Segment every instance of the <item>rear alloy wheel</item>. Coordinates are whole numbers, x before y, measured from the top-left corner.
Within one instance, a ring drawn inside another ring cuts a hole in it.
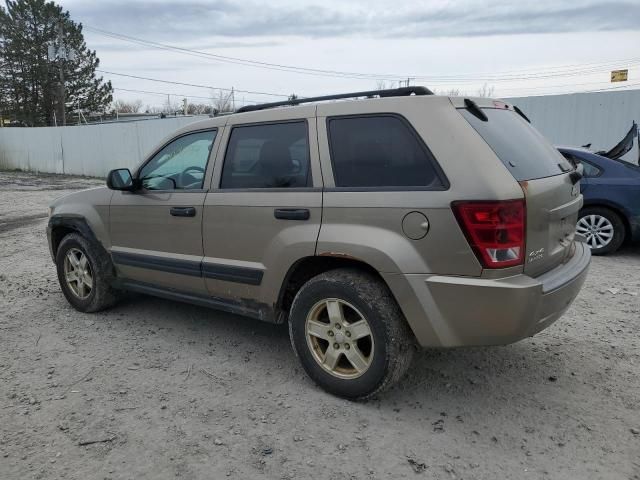
[[[350,379],[359,377],[366,372],[372,362],[374,351],[374,342],[370,326],[362,314],[352,304],[340,299],[333,298],[319,301],[310,311],[307,317],[305,328],[308,345],[316,362],[330,374],[338,378]]]
[[[295,296],[289,315],[290,338],[294,349],[306,372],[317,384],[330,393],[349,399],[366,399],[389,387],[399,380],[409,367],[415,348],[415,339],[400,309],[388,288],[378,277],[370,273],[354,269],[336,269],[316,276],[303,285]]]
[[[594,255],[601,255],[614,252],[621,246],[624,240],[626,232],[624,224],[618,214],[606,208],[600,207],[589,207],[582,210],[575,230],[586,238],[586,242]]]

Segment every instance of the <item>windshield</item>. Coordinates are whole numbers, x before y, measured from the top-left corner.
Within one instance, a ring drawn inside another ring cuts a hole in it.
[[[572,167],[562,155],[535,129],[515,112],[505,109],[483,108],[482,111],[488,119],[483,121],[467,109],[458,109],[464,117],[493,150],[502,162],[518,181],[530,180],[558,175],[573,169]]]

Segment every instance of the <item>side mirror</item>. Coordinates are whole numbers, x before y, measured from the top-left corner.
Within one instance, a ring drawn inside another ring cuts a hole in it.
[[[136,189],[134,180],[129,169],[125,168],[111,170],[108,174],[106,183],[108,188],[112,190],[125,191],[132,191]]]

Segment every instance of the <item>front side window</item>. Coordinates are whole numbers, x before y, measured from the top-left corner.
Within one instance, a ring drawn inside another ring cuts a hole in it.
[[[445,189],[445,184],[436,167],[436,162],[432,155],[402,118],[390,115],[372,116],[333,118],[328,120],[330,149],[336,187],[414,187],[438,189]]]
[[[296,121],[276,124],[251,125],[234,127],[231,133],[225,157],[220,187],[224,189],[247,188],[297,188],[311,186],[311,176],[309,170],[309,150],[307,125],[305,121]]]
[[[202,189],[208,161],[213,143],[217,132],[213,131],[199,132],[181,136],[167,145],[150,160],[141,170],[138,176],[142,183],[143,188],[150,190],[185,190]]]

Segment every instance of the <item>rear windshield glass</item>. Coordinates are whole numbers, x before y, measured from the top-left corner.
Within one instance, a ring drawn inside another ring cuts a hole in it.
[[[482,110],[489,120],[483,121],[466,109],[458,110],[492,149],[517,180],[521,181],[553,176],[561,174],[573,168],[562,155],[536,130],[516,113],[510,110],[486,108]]]

